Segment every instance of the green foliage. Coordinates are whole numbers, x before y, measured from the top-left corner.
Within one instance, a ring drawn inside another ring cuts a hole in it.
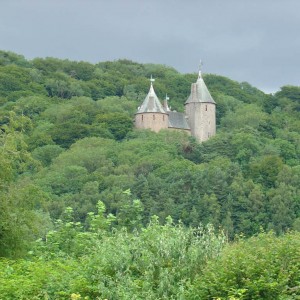
[[[121,140],[126,136],[128,132],[132,130],[133,126],[133,120],[127,114],[121,113],[106,113],[108,114],[103,114],[99,115],[96,117],[96,121],[105,128],[107,128],[116,140]]]
[[[252,161],[250,164],[250,170],[251,174],[256,180],[257,181],[264,184],[264,185],[268,187],[272,187],[275,185],[277,178],[278,174],[282,168],[283,164],[281,158],[277,156],[273,155],[270,155],[259,158],[257,161]]]
[[[244,105],[236,108],[234,112],[230,112],[222,119],[221,124],[222,128],[229,130],[232,130],[240,128],[247,126],[257,129],[260,126],[264,126],[264,125],[268,119],[268,117],[266,113],[262,112],[258,106],[253,104],[247,104],[249,105]]]
[[[294,109],[299,112],[300,108],[300,88],[295,86],[283,86],[279,92],[277,92],[275,96],[280,99],[281,99],[284,98],[290,99],[292,102],[291,107],[292,105],[292,109]],[[279,104],[280,102],[280,100],[279,99]]]
[[[204,75],[204,79],[209,89],[212,93],[215,92],[222,93],[226,95],[231,96],[243,102],[248,103],[259,103],[263,102],[266,96],[263,92],[253,87],[249,84],[245,82],[239,83],[228,78],[220,76],[209,74]]]
[[[29,117],[32,119],[36,118],[39,114],[46,110],[50,103],[46,96],[29,96],[27,97],[23,97],[18,99],[14,108],[14,110],[16,113],[24,115]]]
[[[298,283],[300,278],[299,266],[300,262],[299,257],[299,233],[289,233],[280,237],[275,237],[273,233],[266,234],[262,233],[255,237],[245,240],[241,240],[228,246],[224,251],[220,257],[211,261],[196,279],[187,295],[187,299],[297,299],[300,294]]]
[[[62,219],[57,221],[53,230],[48,232],[45,239],[36,241],[36,245],[30,253],[32,259],[15,262],[7,260],[0,261],[0,295],[6,299],[26,298],[37,299],[44,297],[59,299],[70,299],[71,294],[76,294],[87,299],[132,299],[137,297],[151,299],[166,299],[182,297],[190,282],[202,269],[208,260],[219,255],[226,242],[225,236],[221,232],[216,234],[211,226],[194,229],[179,225],[175,226],[169,216],[166,220],[165,225],[160,225],[156,216],[152,217],[151,221],[146,227],[132,233],[128,232],[125,227],[118,230],[109,230],[116,219],[111,215],[105,216],[105,207],[102,202],[98,202],[98,212],[94,214],[89,213],[88,226],[84,232],[81,223],[73,221],[73,212],[72,208],[67,208]]]
[[[27,145],[25,141],[24,135],[24,131],[31,129],[31,120],[24,116],[18,117],[12,112],[11,112],[8,118],[8,123],[0,127],[0,162],[1,166],[0,177],[0,186],[4,182],[12,180],[19,174],[32,170],[38,167],[37,162],[33,160],[30,154],[27,150]]]
[[[31,244],[40,236],[46,232],[51,225],[51,221],[48,215],[42,211],[42,206],[45,201],[49,200],[47,195],[38,187],[29,182],[25,181],[10,185],[6,191],[1,191],[0,194],[1,199],[0,206],[0,257],[19,257],[24,255],[28,251]]]
[[[49,166],[52,162],[54,158],[55,158],[64,151],[64,149],[57,145],[46,145],[44,146],[35,148],[33,152],[32,153],[33,158],[40,161],[43,165],[44,166]]]
[[[27,91],[39,94],[39,93],[43,93],[43,89],[36,83],[33,80],[28,69],[15,65],[11,64],[11,65],[0,66],[0,97],[6,97],[13,93],[23,91]]]
[[[300,142],[299,87],[286,86],[274,95],[267,95],[245,82],[239,83],[221,76],[205,74],[205,81],[217,104],[217,135],[201,144],[182,132],[164,131],[157,133],[133,129],[133,115],[148,91],[150,75],[156,78],[155,89],[161,99],[168,93],[172,108],[182,112],[190,90],[190,84],[196,80],[197,74],[181,74],[172,68],[163,65],[141,64],[126,60],[94,64],[51,58],[27,60],[22,56],[0,50],[0,256],[13,257],[25,257],[28,250],[32,249],[27,260],[0,261],[0,299],[78,299],[86,297],[93,299],[183,299],[190,286],[190,297],[198,299],[197,293],[207,291],[201,282],[214,285],[212,289],[225,288],[211,296],[232,299],[280,298],[291,299],[297,294],[296,284],[284,288],[281,280],[286,274],[294,279],[291,264],[285,269],[276,265],[283,256],[276,254],[281,243],[290,238],[293,245],[294,235],[285,233],[291,229],[300,230]],[[220,253],[225,236],[212,234],[212,226],[223,230],[231,241],[238,235],[249,237],[263,230],[272,230],[283,237],[263,236],[234,244],[225,251],[217,262],[212,258]],[[234,282],[223,265],[228,262],[232,251],[232,266],[236,255],[239,259],[235,271],[246,269],[251,279],[242,284]],[[262,268],[275,267],[280,277],[272,273],[269,282]],[[279,260],[271,261],[263,248],[269,243],[273,254]],[[260,244],[258,253],[266,259],[261,262],[250,245]],[[225,278],[221,285],[208,278]],[[257,257],[258,267],[251,261],[251,257]],[[243,247],[250,250],[239,253]],[[203,272],[208,260],[207,273]],[[35,248],[31,244],[38,238]]]
[[[29,65],[29,63],[25,58],[23,55],[19,55],[15,53],[8,51],[4,51],[0,50],[0,65],[3,66],[13,64],[25,67]]]

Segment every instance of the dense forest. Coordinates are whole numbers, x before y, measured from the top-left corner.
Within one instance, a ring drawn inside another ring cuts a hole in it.
[[[185,102],[190,92],[191,83],[196,81],[198,74],[182,74],[165,65],[144,64],[123,60],[95,64],[50,58],[37,58],[30,60],[11,52],[0,50],[0,299],[299,299],[300,295],[300,149],[300,86],[283,86],[276,94],[266,94],[246,82],[239,83],[223,76],[204,74],[204,80],[217,104],[217,134],[206,142],[200,144],[193,138],[181,132],[165,131],[154,133],[148,130],[135,130],[133,122],[134,114],[148,91],[150,75],[156,78],[155,89],[159,98],[169,95],[171,108],[183,112]]]

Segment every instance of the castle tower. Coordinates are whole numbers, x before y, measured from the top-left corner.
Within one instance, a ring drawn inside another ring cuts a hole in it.
[[[168,114],[163,107],[160,102],[154,90],[153,85],[154,80],[151,76],[150,82],[151,82],[149,91],[145,99],[135,115],[135,127],[141,129],[150,129],[156,132],[161,131],[159,130],[168,128],[169,118]]]
[[[191,93],[186,102],[185,103],[185,112],[187,119],[189,125],[191,129],[191,135],[193,136],[200,142],[206,141],[208,139],[216,133],[216,104],[209,92],[202,77],[201,71],[200,69],[198,78],[196,83],[192,83],[191,88]]]

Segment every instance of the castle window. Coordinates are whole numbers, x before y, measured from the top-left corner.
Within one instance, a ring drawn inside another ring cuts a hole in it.
[[[155,115],[153,115],[153,120],[155,120]]]
[[[207,111],[207,105],[205,105],[205,111]]]
[[[165,120],[165,116],[163,114],[163,122]]]
[[[143,121],[143,116],[142,114],[141,120]]]

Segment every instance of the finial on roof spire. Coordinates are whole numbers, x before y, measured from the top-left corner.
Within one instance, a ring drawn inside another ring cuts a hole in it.
[[[163,108],[164,106],[165,111],[168,111],[166,112],[170,111],[170,109],[168,105],[168,102],[169,98],[167,94],[166,93],[165,99],[163,103]]]
[[[152,76],[152,74],[150,80],[151,84],[152,86],[152,84],[155,80]]]
[[[199,66],[198,79],[202,77],[202,69],[203,63],[201,59],[200,60]]]

